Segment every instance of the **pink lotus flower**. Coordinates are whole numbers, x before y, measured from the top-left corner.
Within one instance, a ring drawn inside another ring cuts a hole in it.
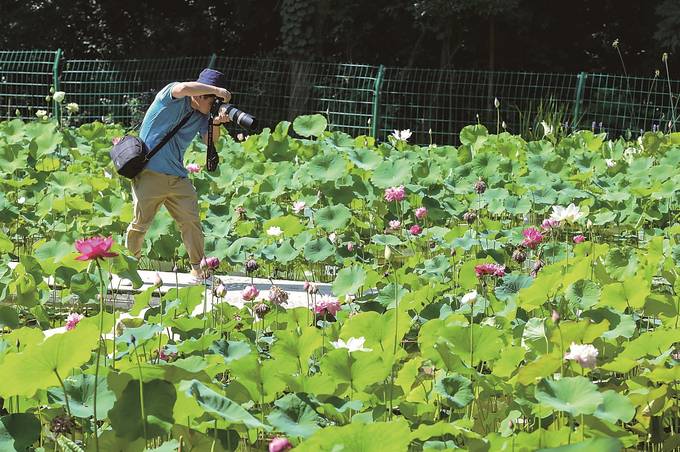
[[[584,242],[586,240],[585,236],[581,235],[577,235],[573,237],[573,242],[577,244],[580,243]]]
[[[269,445],[269,452],[281,452],[286,451],[292,449],[292,445],[287,438],[281,437],[276,437],[272,439]]]
[[[67,331],[73,330],[76,326],[84,317],[83,315],[76,313],[70,313],[67,317],[65,326]]]
[[[409,230],[409,232],[413,235],[418,235],[422,233],[422,229],[419,225],[415,224],[416,225],[411,226]]]
[[[354,246],[353,242],[348,242],[346,246],[347,247],[347,251],[352,252],[354,250]]]
[[[387,188],[385,191],[384,196],[385,200],[389,202],[396,201],[402,201],[405,197],[405,190],[403,184],[402,186]]]
[[[570,348],[569,352],[565,354],[564,358],[570,360],[574,360],[580,364],[583,368],[595,368],[597,361],[598,351],[592,344],[577,344],[572,342]]]
[[[531,227],[524,230],[523,234],[525,238],[521,244],[531,249],[535,249],[541,242],[544,236],[535,228]]]
[[[401,226],[401,222],[398,220],[392,220],[388,223],[389,225],[389,229],[394,230],[398,230]]]
[[[542,228],[547,231],[557,227],[559,227],[559,221],[548,218],[544,219],[541,225]]]
[[[475,266],[475,272],[478,277],[489,275],[494,276],[501,277],[505,276],[505,266],[497,264],[489,263],[481,264]]]
[[[111,236],[107,238],[101,237],[94,237],[83,240],[76,240],[75,245],[76,250],[81,253],[76,259],[79,260],[90,260],[118,256],[118,254],[109,251],[113,243],[112,237]]]
[[[335,316],[336,313],[341,309],[341,305],[338,299],[329,295],[322,295],[319,300],[316,304],[313,311],[317,314],[323,315],[326,313]]]
[[[205,261],[207,268],[214,269],[215,269],[219,266],[220,262],[218,258],[216,257],[207,257],[206,256]]]
[[[318,286],[313,282],[305,281],[303,285],[304,291],[310,294],[314,294],[318,293]]]
[[[259,294],[259,290],[254,286],[252,285],[247,287],[241,292],[241,296],[244,301],[251,301],[255,299]]]
[[[189,173],[197,173],[201,171],[201,166],[195,163],[191,163],[187,165],[186,168]]]
[[[422,219],[426,217],[427,215],[427,209],[424,207],[420,207],[415,210],[415,215],[417,219]]]
[[[297,201],[293,203],[293,209],[294,213],[298,214],[305,209],[306,205],[307,204],[303,201]]]

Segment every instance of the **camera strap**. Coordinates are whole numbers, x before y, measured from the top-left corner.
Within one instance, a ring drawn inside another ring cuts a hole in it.
[[[213,140],[213,117],[211,114],[208,120],[207,158],[206,159],[206,166],[207,170],[211,172],[216,170],[219,163],[219,156],[217,153]]]

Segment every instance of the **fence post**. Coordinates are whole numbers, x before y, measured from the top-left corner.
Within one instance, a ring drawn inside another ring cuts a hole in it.
[[[581,112],[581,108],[583,101],[583,96],[585,88],[585,84],[587,77],[587,73],[581,71],[578,75],[575,101],[573,111],[573,128],[580,122],[579,116]]]
[[[380,113],[379,109],[380,103],[380,90],[381,90],[385,67],[381,64],[378,69],[378,73],[374,83],[373,98],[372,114],[371,121],[371,137],[377,138],[379,130],[379,117]]]
[[[214,53],[212,53],[209,60],[208,65],[207,67],[213,70],[216,59],[216,54]]]
[[[56,52],[53,64],[53,74],[52,72],[53,80],[53,87],[55,92],[60,90],[59,75],[59,65],[62,54],[62,49],[58,48]],[[61,125],[61,106],[59,102],[54,101],[53,97],[53,105],[55,116],[60,127]]]

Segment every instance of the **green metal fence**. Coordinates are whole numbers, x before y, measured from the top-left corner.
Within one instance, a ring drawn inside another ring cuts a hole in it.
[[[73,60],[66,58],[58,51],[0,51],[0,118],[33,118],[37,109],[45,109],[56,115],[61,113],[45,100],[51,88],[67,92],[65,102],[78,102],[81,111],[72,117],[64,116],[72,124],[97,120],[134,123],[140,120],[158,89],[172,80],[193,80],[204,66],[214,67],[227,74],[235,105],[257,116],[263,126],[273,127],[281,120],[292,120],[300,114],[320,113],[327,116],[331,128],[355,135],[368,133],[384,140],[395,129],[412,129],[415,143],[455,144],[460,128],[479,121],[493,132],[503,129],[528,136],[541,134],[538,124],[543,120],[570,130],[584,128],[607,132],[612,136],[640,134],[640,130],[675,130],[680,82],[657,77],[645,78],[586,73],[573,74],[420,69],[348,64],[317,63],[269,59],[208,56],[138,60]],[[496,108],[493,99],[498,99],[500,106]]]

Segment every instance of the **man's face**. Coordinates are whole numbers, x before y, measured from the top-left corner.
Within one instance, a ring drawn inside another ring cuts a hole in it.
[[[204,95],[200,96],[193,96],[194,104],[194,108],[204,114],[208,114],[210,111],[213,103],[215,99],[215,95]]]

